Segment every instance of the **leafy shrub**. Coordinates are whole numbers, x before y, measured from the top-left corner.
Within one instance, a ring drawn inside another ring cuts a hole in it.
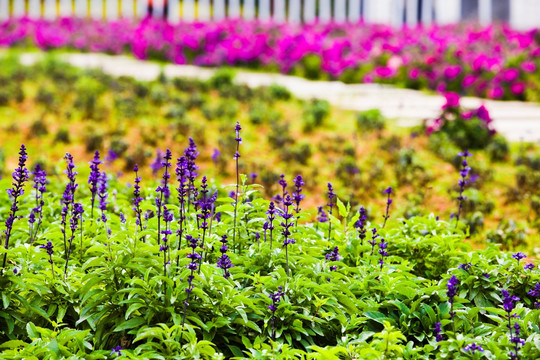
[[[386,123],[381,111],[377,109],[367,110],[368,111],[359,112],[356,116],[356,128],[360,134],[367,133],[375,131],[382,131],[386,127]]]
[[[526,240],[527,232],[526,228],[512,220],[508,219],[503,219],[497,227],[497,229],[495,230],[488,231],[486,235],[486,240],[491,243],[500,244],[502,248],[508,250],[512,250],[524,245]]]
[[[58,129],[55,135],[54,140],[55,142],[69,144],[70,142],[70,134],[69,129],[65,128],[66,127],[62,127]]]
[[[303,124],[303,130],[306,132],[310,132],[317,128],[321,126],[326,118],[330,115],[330,107],[329,103],[325,100],[312,99],[304,108],[303,117],[302,116]]]

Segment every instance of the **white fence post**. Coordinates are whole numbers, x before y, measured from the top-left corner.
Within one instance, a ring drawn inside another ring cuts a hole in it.
[[[210,0],[199,0],[198,4],[197,13],[197,19],[201,21],[209,21],[211,18],[211,9]]]
[[[459,22],[460,18],[461,10],[461,1],[455,1],[451,2],[447,0],[436,0],[435,5],[435,21],[441,25]],[[512,3],[516,1],[511,1]]]
[[[412,26],[416,26],[418,21],[418,15],[417,11],[418,7],[418,0],[407,0],[406,5],[406,21],[407,25]],[[449,0],[442,0],[446,2]]]
[[[103,0],[92,0],[90,3],[91,7],[90,8],[90,16],[95,19],[103,19]]]
[[[227,17],[232,19],[236,19],[240,18],[241,14],[240,0],[229,0],[229,3]]]
[[[398,28],[402,26],[403,24],[403,16],[405,8],[405,0],[393,0],[391,17],[390,22],[391,25]]]
[[[323,23],[331,21],[332,17],[331,8],[331,0],[319,0],[319,7],[318,20]]]
[[[41,1],[39,0],[29,0],[28,15],[29,17],[34,18],[41,18]],[[1,13],[1,9],[0,11]]]
[[[288,21],[296,24],[301,22],[301,5],[302,5],[300,1],[293,1],[289,0],[289,4]]]
[[[75,16],[83,18],[83,17],[87,17],[88,13],[87,12],[88,9],[87,5],[87,0],[75,0]]]
[[[136,7],[136,14],[138,19],[142,19],[146,17],[147,15],[147,0],[137,0]]]
[[[316,0],[304,0],[303,17],[303,21],[306,23],[311,23],[315,21],[316,17]]]
[[[243,14],[243,18],[248,21],[254,20],[255,18],[255,0],[244,0]]]
[[[259,0],[259,6],[258,19],[263,21],[267,21],[271,19],[271,15],[270,0]]]
[[[134,4],[133,0],[122,0],[121,5],[121,14],[122,18],[133,18],[134,16]]]
[[[9,4],[8,0],[0,0],[0,20],[5,20],[9,18]]]
[[[334,21],[340,23],[344,23],[346,19],[346,0],[334,0]]]
[[[120,17],[119,16],[118,0],[106,0],[106,10],[105,8],[106,14],[106,19],[109,20],[116,20]]]
[[[180,5],[179,0],[169,0],[168,3],[169,6],[168,11],[168,19],[167,17],[168,22],[169,22],[173,24],[177,24],[180,20]]]
[[[433,11],[433,0],[423,0],[421,12],[422,12],[422,23],[428,25],[432,23],[433,21],[433,15],[432,17]]]
[[[361,0],[349,0],[349,4],[348,21],[352,23],[356,23],[360,20],[361,14]]]
[[[226,17],[225,0],[214,0],[213,3],[213,19],[216,20],[222,20]]]
[[[56,0],[44,0],[44,18],[49,20],[53,20],[57,18]]]
[[[182,20],[187,22],[191,22],[195,20],[195,7],[194,0],[183,0],[182,5]]]
[[[492,0],[479,0],[478,13],[479,22],[483,25],[487,25],[491,22],[492,18]]]
[[[285,0],[274,0],[274,7],[273,20],[277,22],[284,22],[286,19],[286,7]]]
[[[163,18],[164,10],[164,0],[153,0],[153,8],[152,17],[155,18],[161,19]]]
[[[13,3],[12,14],[15,17],[20,17],[24,16],[26,12],[25,9],[25,4],[23,0],[18,0],[20,1],[16,1]]]
[[[59,15],[62,17],[68,17],[72,15],[73,14],[72,9],[72,1],[70,0],[60,0],[59,5]]]

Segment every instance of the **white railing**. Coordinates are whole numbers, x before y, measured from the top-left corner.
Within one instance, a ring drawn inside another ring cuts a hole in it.
[[[459,22],[463,17],[476,19],[485,25],[498,18],[494,12],[494,4],[498,6],[502,3],[507,3],[503,20],[509,21],[514,27],[525,29],[540,26],[540,0],[151,0],[0,0],[0,20],[19,16],[42,17],[48,19],[73,15],[85,17],[113,19],[124,18],[143,18],[148,16],[148,3],[153,2],[153,17],[166,17],[172,23],[197,20],[202,21],[221,20],[225,18],[243,18],[247,20],[259,19],[265,21],[269,20],[294,23],[318,21],[323,22],[358,22],[361,18],[366,22],[388,24],[398,26],[405,24],[414,25],[420,22],[427,24],[434,22],[443,24]],[[167,11],[163,5],[168,2]]]

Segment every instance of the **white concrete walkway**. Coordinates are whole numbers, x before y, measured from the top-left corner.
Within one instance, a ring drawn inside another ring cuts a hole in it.
[[[318,98],[327,100],[332,104],[344,109],[360,111],[376,108],[380,109],[386,117],[396,119],[399,126],[412,126],[418,124],[424,119],[436,117],[440,112],[440,107],[445,103],[443,96],[429,95],[423,92],[375,84],[346,84],[336,81],[312,81],[297,77],[278,74],[249,72],[238,70],[235,81],[253,87],[265,85],[278,84],[287,88],[296,96],[303,99]],[[183,77],[209,79],[216,70],[189,65],[161,65],[153,62],[141,61],[125,56],[113,56],[102,54],[81,53],[61,54],[61,60],[78,67],[87,68],[101,68],[104,72],[117,76],[132,76],[140,80],[152,80],[158,77],[162,70],[167,77]],[[540,104],[519,102],[497,101],[468,97],[462,99],[462,106],[473,108],[485,104],[494,120],[494,127],[511,141],[521,141],[540,142]],[[21,55],[21,63],[31,64],[37,61],[42,55],[38,53],[29,53]]]

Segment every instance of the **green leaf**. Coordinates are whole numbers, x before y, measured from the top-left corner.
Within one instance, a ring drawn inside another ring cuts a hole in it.
[[[338,212],[340,216],[345,218],[348,216],[348,212],[345,206],[339,198],[338,197],[336,203],[338,208]]]
[[[145,319],[141,317],[137,317],[123,322],[114,329],[113,332],[117,332],[125,330],[132,329],[138,327],[144,323],[145,323]]]

